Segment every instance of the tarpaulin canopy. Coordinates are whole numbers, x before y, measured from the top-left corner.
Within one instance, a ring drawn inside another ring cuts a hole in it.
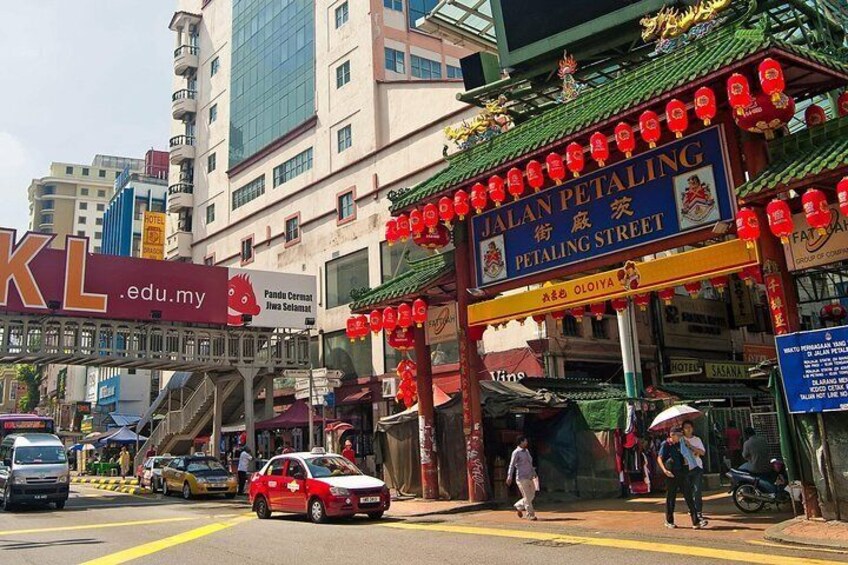
[[[137,442],[143,442],[147,440],[145,436],[140,436],[125,426],[115,431],[112,431],[97,439],[97,444],[104,445],[112,443],[125,444],[133,444]]]
[[[309,425],[309,412],[310,408],[304,400],[297,400],[285,411],[273,418],[256,423],[255,428],[257,430],[286,429],[304,427]],[[323,421],[329,423],[337,420],[330,418],[324,419],[313,411],[313,421],[318,422]]]
[[[571,403],[566,397],[544,389],[532,390],[518,382],[480,381],[481,393],[481,400],[486,416],[497,417],[507,414],[513,408],[565,408]]]

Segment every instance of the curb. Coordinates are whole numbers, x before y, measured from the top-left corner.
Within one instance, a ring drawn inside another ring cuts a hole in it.
[[[813,540],[806,537],[784,534],[784,529],[802,519],[794,518],[774,525],[768,528],[764,533],[764,538],[769,541],[790,545],[814,548],[837,550],[848,552],[848,544],[837,542],[828,542],[827,540],[817,538]]]
[[[71,484],[109,485],[138,486],[138,479],[107,478],[97,477],[71,477]]]
[[[414,518],[438,515],[447,515],[474,512],[484,510],[488,510],[497,508],[497,503],[492,501],[464,505],[451,508],[441,509],[393,516],[397,518]],[[387,514],[392,517],[392,511],[390,507]]]
[[[77,478],[71,480],[71,484],[84,485],[94,488],[122,494],[137,495],[142,495],[151,494],[150,490],[142,487],[137,484],[137,480],[123,482],[119,479],[117,480],[111,479],[102,480],[84,479]]]

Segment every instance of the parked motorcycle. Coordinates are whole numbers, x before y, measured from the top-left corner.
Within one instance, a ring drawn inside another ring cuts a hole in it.
[[[780,459],[771,459],[772,471],[765,474],[753,474],[747,471],[731,468],[727,475],[731,480],[731,495],[734,503],[743,513],[755,513],[760,511],[767,505],[774,505],[779,510],[781,504],[791,502],[791,495],[787,489],[788,481],[784,462]]]

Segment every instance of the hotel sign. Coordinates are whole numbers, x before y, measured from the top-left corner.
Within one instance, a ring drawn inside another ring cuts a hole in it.
[[[572,180],[563,184],[475,216],[472,220],[472,240],[477,286],[484,286],[514,280],[619,252],[629,250],[733,218],[733,211],[729,168],[722,128],[715,126],[695,134]]]
[[[166,213],[145,211],[143,216],[142,239],[142,250],[141,257],[145,259],[163,260],[164,256]]]

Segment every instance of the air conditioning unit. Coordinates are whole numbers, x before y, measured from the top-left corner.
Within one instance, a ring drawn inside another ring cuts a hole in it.
[[[382,398],[395,398],[397,394],[398,388],[398,379],[395,377],[390,377],[382,380]]]

